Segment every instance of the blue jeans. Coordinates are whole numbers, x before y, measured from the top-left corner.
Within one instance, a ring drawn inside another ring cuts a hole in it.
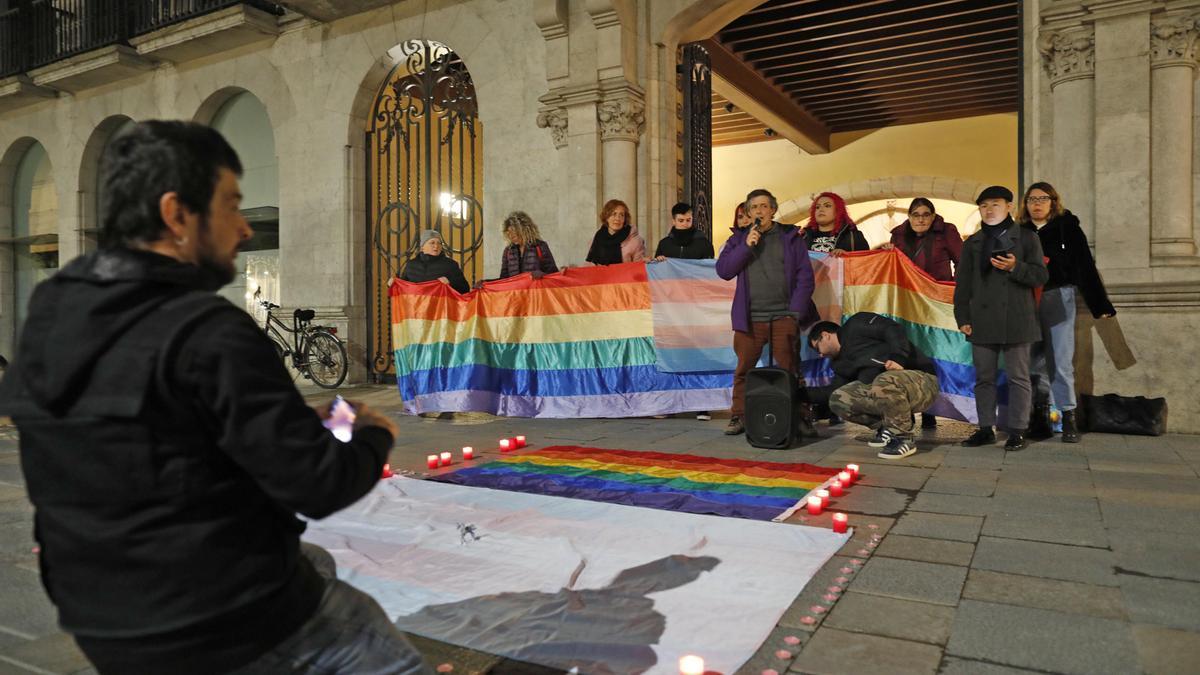
[[[1045,400],[1048,395],[1052,403],[1061,411],[1075,410],[1076,406],[1075,384],[1073,360],[1075,344],[1076,292],[1075,286],[1068,285],[1044,291],[1038,310],[1043,338],[1041,343],[1035,346],[1032,369],[1037,381],[1037,395],[1034,400]]]
[[[433,672],[424,662],[421,656],[389,619],[374,599],[336,578],[334,560],[326,550],[311,544],[301,543],[301,553],[310,560],[327,583],[325,593],[317,612],[292,635],[253,662],[234,671],[236,675],[261,675],[281,673],[327,674],[352,673],[356,675],[411,674],[429,674]]]

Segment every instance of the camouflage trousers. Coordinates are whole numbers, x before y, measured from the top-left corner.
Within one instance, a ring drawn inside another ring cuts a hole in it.
[[[910,434],[913,430],[912,413],[925,411],[935,400],[939,392],[937,377],[918,370],[893,370],[879,374],[870,385],[855,381],[839,388],[830,395],[829,407],[836,414],[853,422],[874,428],[881,423],[889,429],[902,434]]]

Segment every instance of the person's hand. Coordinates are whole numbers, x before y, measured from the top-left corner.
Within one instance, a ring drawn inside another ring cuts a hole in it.
[[[661,255],[653,258],[650,262],[662,262],[662,261],[666,260],[666,256],[661,256]]]
[[[361,402],[353,402],[347,401],[356,409],[356,417],[352,428],[356,431],[365,427],[371,426],[385,429],[390,433],[393,439],[398,438],[398,428],[394,421],[384,415],[376,412]]]
[[[959,327],[959,330],[964,334],[969,337],[972,335],[972,327],[970,324],[966,324]]]
[[[447,277],[443,276],[436,279],[440,282],[447,285],[450,283]]]
[[[386,285],[389,288],[393,285],[398,281],[398,277],[394,277],[389,278]]]
[[[890,371],[895,370],[902,370],[905,368],[900,364],[893,360],[889,359],[884,364],[885,369]]]
[[[840,257],[846,252],[841,249],[834,249],[829,252],[829,256],[836,257]]]
[[[890,242],[886,242],[878,246],[879,250],[891,250],[895,248],[894,244]]]
[[[748,234],[746,240],[746,244],[752,247],[756,245],[760,240],[762,235],[760,231],[756,229],[752,229]]]
[[[535,280],[541,279],[545,276],[544,272],[539,270],[531,271],[531,278]]]
[[[989,259],[993,267],[1010,273],[1015,267],[1017,263],[1017,260],[1014,254],[1009,253],[1003,256],[994,256]]]
[[[1112,313],[1105,313],[1101,314],[1100,318],[1104,319],[1111,318],[1115,316],[1115,312],[1110,312]]]

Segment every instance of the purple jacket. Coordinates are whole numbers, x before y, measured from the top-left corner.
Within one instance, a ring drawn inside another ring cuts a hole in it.
[[[775,227],[780,227],[784,253],[785,274],[790,281],[790,293],[789,310],[797,313],[802,328],[818,320],[817,308],[811,299],[815,288],[815,279],[806,244],[798,229],[794,226],[776,223]],[[750,332],[750,311],[747,267],[753,258],[752,248],[745,244],[750,228],[735,229],[720,253],[716,265],[717,275],[726,280],[738,278],[731,313],[732,328],[736,331]]]
[[[504,279],[525,272],[539,271],[544,274],[550,274],[558,271],[555,261],[548,245],[543,240],[539,240],[528,246],[522,252],[517,244],[512,244],[506,247],[503,252],[501,269],[499,278]]]

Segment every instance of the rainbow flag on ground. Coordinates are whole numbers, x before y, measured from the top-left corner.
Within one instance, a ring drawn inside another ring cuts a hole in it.
[[[826,484],[839,470],[802,463],[779,463],[719,458],[682,454],[561,446],[554,446],[534,452],[512,456],[478,466],[465,468],[428,479],[447,483],[694,513],[762,520],[783,520],[802,504],[808,492]]]

